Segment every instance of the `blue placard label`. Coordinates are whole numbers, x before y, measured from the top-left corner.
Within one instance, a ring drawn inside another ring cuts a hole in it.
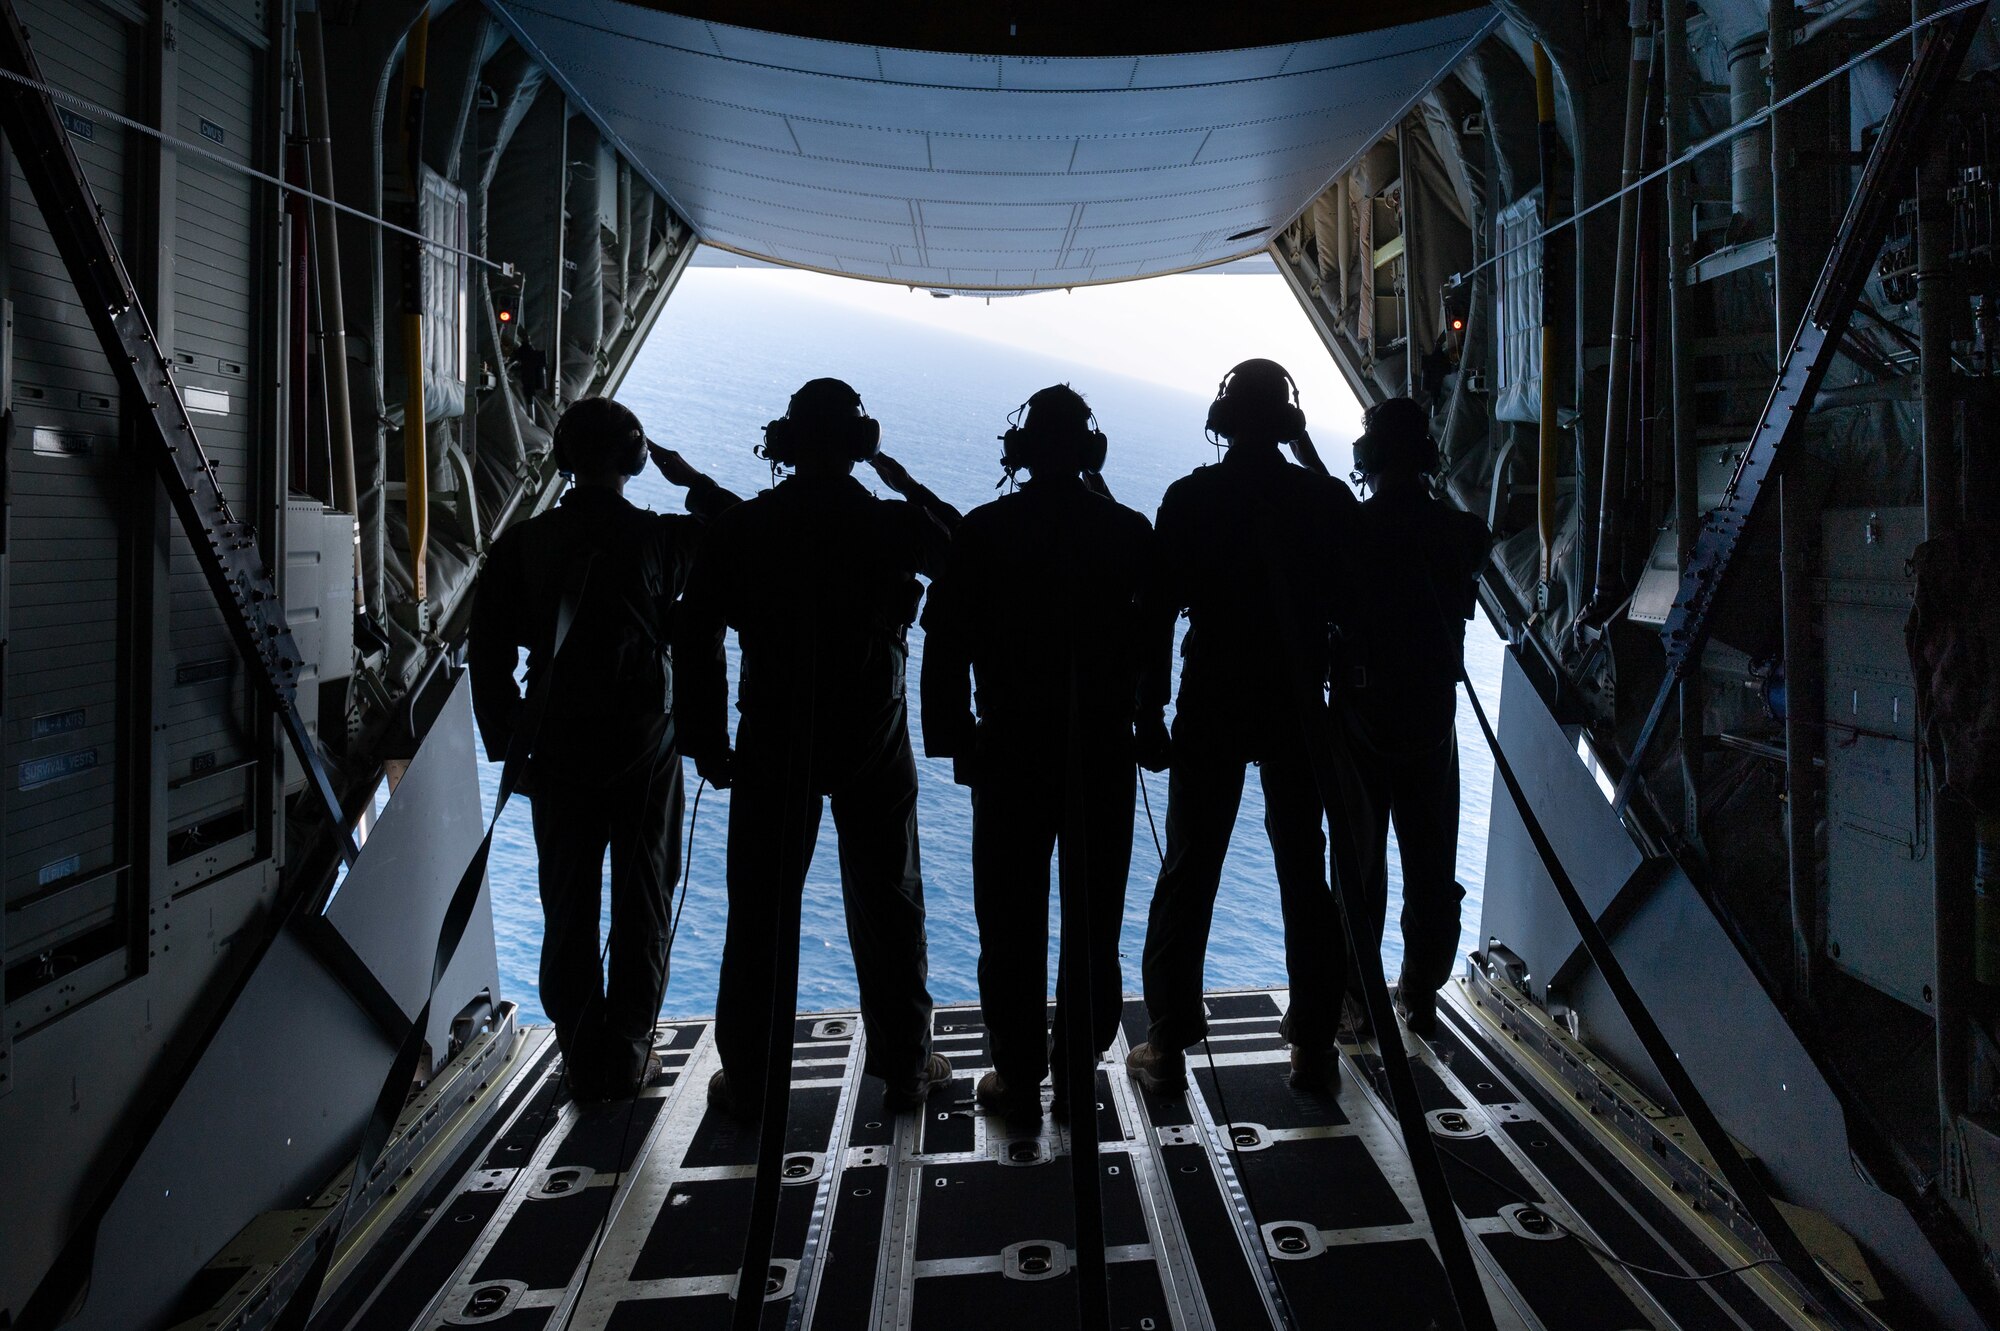
[[[199,131],[203,137],[218,145],[225,144],[226,136],[223,127],[205,118],[199,118]]]
[[[70,110],[58,106],[57,110],[60,121],[68,132],[78,138],[88,141],[94,141],[95,133],[95,126],[93,121]]]
[[[94,747],[51,756],[24,761],[19,765],[17,787],[24,790],[39,787],[96,768],[99,753]]]
[[[62,712],[45,714],[34,717],[32,723],[32,739],[39,740],[84,729],[86,721],[86,712],[80,708]]]
[[[42,866],[38,872],[38,886],[44,886],[75,875],[80,871],[80,855],[72,854]]]

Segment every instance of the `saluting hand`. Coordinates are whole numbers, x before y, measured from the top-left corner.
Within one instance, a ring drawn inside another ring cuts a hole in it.
[[[897,493],[908,498],[916,483],[907,469],[887,454],[877,452],[869,462],[885,484]]]
[[[647,448],[653,463],[670,483],[689,489],[702,481],[705,477],[678,453],[647,440]]]
[[[1329,470],[1318,452],[1309,432],[1305,432],[1296,440],[1292,442],[1291,447],[1295,460],[1302,466],[1323,476],[1331,475]]]

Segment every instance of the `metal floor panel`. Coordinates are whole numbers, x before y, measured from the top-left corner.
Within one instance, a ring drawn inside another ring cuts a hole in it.
[[[1345,1086],[1332,1102],[1293,1090],[1278,1023],[1288,995],[1271,991],[1211,996],[1212,1039],[1188,1055],[1194,1094],[1147,1095],[1112,1061],[1100,1070],[1098,1126],[1113,1325],[1133,1331],[1209,1331],[1327,1324],[1422,1329],[1446,1306],[1442,1274],[1371,1046],[1346,1046]],[[708,1021],[662,1024],[663,1069],[635,1103],[581,1110],[558,1092],[559,1059],[537,1068],[475,1167],[439,1190],[430,1218],[352,1327],[695,1328],[727,1326],[754,1177],[756,1134],[707,1109],[705,1084],[718,1062]],[[1032,1135],[989,1118],[971,1102],[985,1043],[976,1007],[938,1011],[933,1034],[958,1074],[919,1114],[887,1114],[879,1081],[861,1072],[863,1039],[854,1013],[804,1016],[796,1024],[782,1202],[763,1325],[890,1331],[1075,1324],[1067,1129],[1048,1117]],[[1716,1266],[1698,1234],[1561,1122],[1559,1105],[1516,1088],[1466,1012],[1446,1003],[1437,1040],[1410,1042],[1421,1093],[1500,1326],[1511,1331],[1639,1331],[1643,1328],[1780,1328],[1791,1324],[1736,1277],[1705,1283],[1636,1276],[1605,1255],[1688,1274]],[[1120,1060],[1145,1019],[1134,1000],[1111,1058]],[[411,1290],[423,1271],[436,1283],[426,1298]]]

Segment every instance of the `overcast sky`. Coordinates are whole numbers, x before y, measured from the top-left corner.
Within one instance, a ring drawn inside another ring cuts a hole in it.
[[[1010,297],[935,297],[925,290],[796,270],[746,269],[728,271],[729,284],[849,305],[874,313],[1047,355],[1208,396],[1228,366],[1215,364],[1215,346],[1228,346],[1236,357],[1265,356],[1283,363],[1296,378],[1310,426],[1321,443],[1345,444],[1360,432],[1360,408],[1276,268],[1266,273],[1188,274]],[[715,280],[726,275],[696,267],[683,280]]]

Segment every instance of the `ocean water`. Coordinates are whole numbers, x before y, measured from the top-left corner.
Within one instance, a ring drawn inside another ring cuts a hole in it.
[[[729,270],[693,269],[667,306],[619,394],[658,441],[682,452],[721,483],[746,496],[770,484],[769,471],[751,452],[766,421],[782,413],[789,394],[806,379],[831,374],[853,383],[883,427],[883,448],[961,511],[996,495],[1000,433],[1010,412],[1040,386],[1067,380],[1088,397],[1112,443],[1104,475],[1118,498],[1150,517],[1170,482],[1216,455],[1201,431],[1210,388],[1177,391],[832,303],[747,288]],[[976,1002],[977,934],[970,897],[970,796],[951,781],[949,761],[924,758],[918,734],[921,846],[928,916],[931,991],[938,1003]],[[1205,974],[1210,988],[1285,984],[1277,895],[1258,784],[1247,781],[1214,918]],[[703,793],[692,828],[683,911],[662,1011],[671,1018],[712,1013],[727,904],[723,872],[729,793]],[[503,996],[519,1003],[525,1021],[544,1022],[535,983],[542,929],[528,804],[515,800],[497,827],[490,874]],[[829,821],[824,823],[805,889],[799,1010],[849,1009],[857,1002]],[[1461,700],[1459,730],[1464,813],[1457,856],[1459,882],[1467,889],[1460,951],[1471,945],[1480,909],[1492,772],[1483,741]],[[1146,917],[1159,860],[1144,806],[1135,815],[1133,864],[1120,947],[1126,990],[1137,992]],[[1470,626],[1466,664],[1490,711],[1497,708],[1501,644],[1481,617]],[[632,502],[663,512],[683,512],[680,493],[649,470],[627,489]],[[1400,961],[1400,873],[1392,849],[1384,962],[1392,981]],[[1166,777],[1147,774],[1154,820],[1164,817]],[[498,765],[482,764],[481,781],[489,813],[497,786]],[[922,633],[911,632],[911,697],[922,657]],[[1274,288],[1278,315],[1299,319],[1288,294]],[[1223,367],[1240,358],[1237,348],[1216,346],[1214,360]],[[1275,276],[1183,279],[1279,282]],[[1345,448],[1327,450],[1330,466],[1344,465]],[[690,763],[685,772],[691,806],[697,782]],[[732,682],[737,678],[734,637],[729,644]],[[886,493],[865,467],[859,478]]]

